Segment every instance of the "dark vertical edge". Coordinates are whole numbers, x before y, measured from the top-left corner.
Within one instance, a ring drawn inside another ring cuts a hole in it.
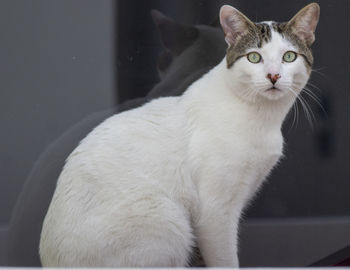
[[[132,61],[129,61],[135,46],[134,42],[138,42],[134,38],[134,32],[133,30],[135,26],[133,20],[128,17],[137,15],[135,14],[130,14],[130,10],[131,11],[135,2],[131,0],[117,0],[116,10],[117,8],[116,17],[116,48],[116,53],[115,57],[116,61],[117,93],[117,101],[119,104],[133,97],[132,91],[134,82],[132,81],[133,75],[135,72],[135,67]],[[137,14],[142,7],[141,5],[136,11]]]
[[[113,47],[113,54],[112,56],[114,60],[113,66],[114,80],[114,99],[116,106],[119,102],[119,88],[120,90],[119,83],[119,77],[120,79],[119,72],[118,62],[119,48],[119,18],[119,9],[120,1],[116,0],[112,0],[112,4],[114,25],[113,30],[114,28],[113,37],[114,35],[113,42],[114,42]]]

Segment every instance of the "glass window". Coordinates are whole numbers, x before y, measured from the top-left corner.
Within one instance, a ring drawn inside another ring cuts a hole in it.
[[[218,15],[221,6],[229,3],[255,22],[272,20],[281,22],[288,19],[310,2],[302,0],[282,2],[275,0],[228,1],[178,0],[117,0],[74,0],[5,0],[0,2],[0,125],[0,210],[0,265],[40,266],[37,250],[41,226],[65,160],[82,139],[103,120],[116,113],[139,107],[155,98],[181,95],[193,83],[219,63],[225,56],[227,47],[220,25]],[[326,266],[337,264],[350,257],[350,253],[346,250],[337,257],[338,251],[350,244],[349,147],[349,71],[349,37],[347,33],[349,1],[319,0],[321,18],[316,31],[316,40],[312,47],[314,58],[312,75],[301,96],[288,115],[282,129],[285,139],[284,156],[244,212],[240,227],[240,266],[307,266],[317,263]]]

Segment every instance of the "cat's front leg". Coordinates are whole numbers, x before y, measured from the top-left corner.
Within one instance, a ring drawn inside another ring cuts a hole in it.
[[[212,205],[216,203],[210,203],[202,205],[202,213],[198,223],[195,229],[197,237],[198,244],[206,266],[211,267],[239,267],[239,263],[237,253],[237,229],[239,220],[238,216],[234,215],[234,211],[227,209],[224,206]]]

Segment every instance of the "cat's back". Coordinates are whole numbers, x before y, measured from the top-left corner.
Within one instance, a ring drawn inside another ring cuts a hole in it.
[[[181,108],[178,104],[180,99],[173,97],[171,98],[161,98],[153,101],[137,109],[132,110],[115,115],[107,119],[93,130],[79,145],[71,154],[68,158],[66,167],[73,163],[81,168],[90,163],[99,175],[103,171],[107,173],[110,170],[114,171],[118,168],[129,168],[141,167],[145,165],[159,162],[158,158],[165,158],[161,156],[170,153],[175,149],[182,149],[180,145],[183,141],[185,135],[183,127],[185,119]],[[152,156],[152,159],[146,157]]]
[[[183,187],[191,184],[184,161],[186,149],[186,138],[184,126],[184,118],[178,98],[161,98],[139,108],[110,117],[93,130],[70,155],[61,174],[43,226],[40,248],[41,255],[44,265],[65,265],[58,260],[66,255],[69,259],[69,249],[78,254],[77,250],[92,242],[97,243],[95,247],[87,251],[82,250],[82,255],[95,257],[97,265],[105,265],[104,262],[99,262],[94,253],[99,252],[105,247],[105,242],[116,240],[110,243],[120,250],[119,241],[131,242],[139,235],[143,235],[145,229],[151,234],[164,234],[164,239],[169,239],[165,235],[182,233],[189,242],[183,243],[187,248],[192,245],[192,239],[189,221],[189,212],[183,209],[189,209],[193,195],[181,192],[183,189],[191,191],[193,187]],[[50,251],[58,251],[59,254],[54,254]],[[183,250],[188,249],[183,247],[176,247]],[[78,266],[89,264],[82,263]]]
[[[125,186],[129,186],[133,183],[139,187],[143,184],[153,184],[158,186],[167,185],[167,167],[170,163],[174,168],[181,163],[186,151],[186,137],[184,129],[184,116],[178,103],[179,97],[157,99],[139,108],[112,116],[95,128],[79,145],[69,156],[58,181],[58,191],[60,186],[79,187],[79,193],[84,186],[91,185],[91,189],[110,190],[112,187],[114,193],[116,189],[125,190]]]

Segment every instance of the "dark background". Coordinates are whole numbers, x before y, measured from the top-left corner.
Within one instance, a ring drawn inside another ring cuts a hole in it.
[[[159,80],[156,68],[157,60],[162,48],[158,33],[150,15],[150,9],[157,9],[179,22],[187,24],[207,24],[216,19],[221,4],[231,4],[255,21],[271,20],[282,21],[289,19],[310,1],[246,0],[229,1],[213,0],[145,0],[141,1],[133,0],[2,0],[0,4],[0,204],[0,243],[7,229],[11,214],[23,184],[35,162],[48,145],[73,125],[91,113],[103,110],[130,99],[144,96]],[[336,218],[350,218],[349,146],[350,130],[349,125],[350,77],[349,22],[350,2],[346,0],[320,0],[321,17],[316,33],[316,41],[313,47],[315,62],[310,88],[320,99],[326,113],[308,96],[304,95],[315,115],[314,128],[310,126],[299,103],[299,122],[292,127],[293,113],[289,116],[283,128],[286,141],[285,158],[272,174],[264,187],[245,214],[246,220],[267,220],[299,218],[311,219],[324,218],[331,221]]]

